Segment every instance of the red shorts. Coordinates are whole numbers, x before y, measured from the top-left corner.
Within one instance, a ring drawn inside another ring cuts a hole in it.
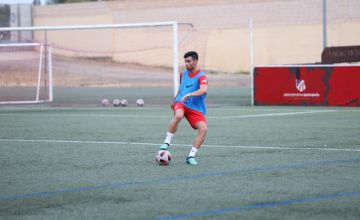
[[[175,102],[177,103],[172,104],[171,108],[174,110],[174,114],[177,109],[183,109],[185,118],[186,118],[191,126],[195,129],[195,124],[200,121],[202,121],[206,123],[206,119],[204,115],[200,112],[186,107],[183,103],[179,102]]]

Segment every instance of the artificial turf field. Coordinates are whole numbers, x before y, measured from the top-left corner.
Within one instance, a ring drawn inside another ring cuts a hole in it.
[[[208,109],[208,133],[206,141],[197,155],[198,166],[185,165],[185,159],[190,149],[195,133],[184,119],[181,124],[170,148],[173,157],[169,166],[158,166],[155,161],[155,154],[164,138],[172,113],[168,106],[148,106],[141,108],[130,106],[125,108],[26,106],[6,106],[0,108],[0,219],[327,219],[360,219],[360,110],[356,108],[306,107],[259,107],[211,104]]]

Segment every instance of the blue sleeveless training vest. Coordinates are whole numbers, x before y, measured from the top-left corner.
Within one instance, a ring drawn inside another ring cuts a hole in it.
[[[182,72],[182,76],[181,83],[179,88],[179,92],[175,99],[175,102],[182,102],[185,106],[189,108],[200,112],[204,115],[206,115],[206,109],[205,105],[206,93],[201,96],[194,96],[190,97],[184,102],[181,101],[181,98],[185,95],[189,93],[193,92],[199,89],[200,87],[199,81],[199,77],[203,76],[204,74],[201,70],[195,77],[191,78],[189,77],[189,73],[187,69]]]

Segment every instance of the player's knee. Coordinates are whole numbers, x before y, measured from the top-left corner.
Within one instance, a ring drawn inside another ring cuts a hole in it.
[[[208,129],[206,125],[201,126],[199,127],[199,131],[202,135],[206,135]]]
[[[183,119],[184,115],[183,113],[177,113],[174,115],[174,119],[177,121],[181,121]]]

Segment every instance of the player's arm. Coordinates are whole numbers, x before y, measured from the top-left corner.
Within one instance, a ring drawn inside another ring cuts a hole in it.
[[[194,96],[201,96],[205,94],[206,92],[207,94],[208,87],[207,83],[207,79],[205,76],[199,79],[200,84],[200,88],[197,90],[193,92],[186,94],[183,98],[182,96],[182,101],[186,101],[189,97]]]
[[[186,101],[189,97],[194,96],[200,96],[205,94],[206,92],[207,94],[208,86],[206,85],[200,85],[200,88],[197,90],[193,92],[189,93],[184,96],[183,96],[181,100],[184,101]]]

